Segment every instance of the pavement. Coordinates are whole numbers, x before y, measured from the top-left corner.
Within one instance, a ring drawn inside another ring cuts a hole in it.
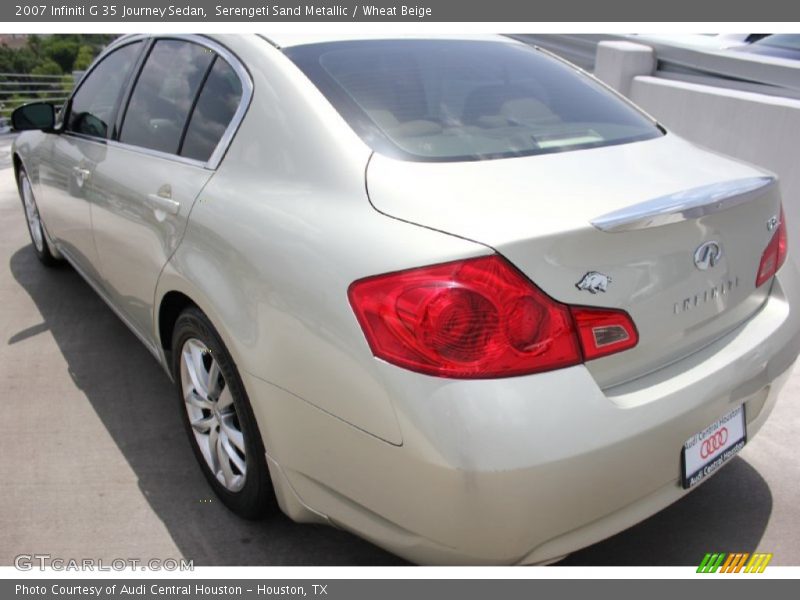
[[[200,565],[402,565],[404,561],[350,534],[325,526],[295,524],[280,513],[255,523],[236,518],[215,499],[196,464],[184,432],[170,382],[150,354],[84,281],[68,266],[48,270],[38,262],[31,248],[8,157],[10,138],[0,136],[0,381],[4,390],[0,442],[0,565],[12,565],[16,554],[45,554],[65,558],[125,559],[186,558]],[[697,565],[707,551],[774,553],[772,565],[800,565],[800,369],[796,368],[772,416],[757,437],[731,463],[693,493],[648,520],[590,548],[574,553],[560,565]]]

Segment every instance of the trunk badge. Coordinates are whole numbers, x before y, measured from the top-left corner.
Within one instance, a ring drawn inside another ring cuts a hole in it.
[[[700,270],[707,270],[714,267],[718,263],[722,256],[722,252],[720,244],[715,241],[710,241],[702,244],[697,248],[694,254],[694,265]]]
[[[771,232],[780,224],[779,218],[776,216],[772,216],[767,222],[767,229],[770,233]]]
[[[591,271],[586,273],[580,281],[575,284],[578,290],[586,290],[593,294],[600,292],[606,292],[608,285],[613,281],[611,277],[596,271]]]

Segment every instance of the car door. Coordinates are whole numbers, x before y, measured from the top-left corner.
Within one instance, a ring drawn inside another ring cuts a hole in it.
[[[119,47],[102,58],[83,79],[69,101],[62,115],[64,121],[58,129],[59,133],[48,134],[39,165],[40,196],[38,201],[48,227],[48,232],[58,241],[60,249],[95,283],[100,283],[97,267],[97,254],[92,233],[90,174],[107,159],[107,144],[125,87],[141,54],[144,44],[140,39]]]
[[[205,38],[188,36],[154,39],[121,115],[118,136],[110,142],[106,159],[95,166],[91,176],[93,232],[103,279],[111,300],[146,341],[154,342],[153,304],[156,284],[161,271],[181,239],[194,201],[213,173],[230,135],[225,135],[234,125],[234,116],[244,104],[245,72],[232,66],[235,61],[225,50]]]

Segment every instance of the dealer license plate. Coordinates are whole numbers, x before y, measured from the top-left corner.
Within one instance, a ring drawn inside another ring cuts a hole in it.
[[[746,442],[745,410],[743,404],[719,419],[686,441],[682,451],[682,485],[685,490],[698,484],[713,473],[734,456],[743,448]]]

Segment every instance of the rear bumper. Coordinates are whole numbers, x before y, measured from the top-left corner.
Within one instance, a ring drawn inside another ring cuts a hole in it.
[[[270,456],[270,466],[282,508],[296,520],[329,520],[415,562],[504,564],[544,562],[589,545],[645,519],[687,493],[680,486],[680,451],[685,440],[737,406],[745,403],[750,441],[768,416],[800,350],[800,278],[791,260],[782,268],[767,302],[751,319],[703,350],[646,377],[602,391],[584,366],[531,376],[488,381],[451,381],[411,373],[382,364],[384,384],[391,394],[404,440],[401,446],[390,445],[253,376],[245,378]]]

